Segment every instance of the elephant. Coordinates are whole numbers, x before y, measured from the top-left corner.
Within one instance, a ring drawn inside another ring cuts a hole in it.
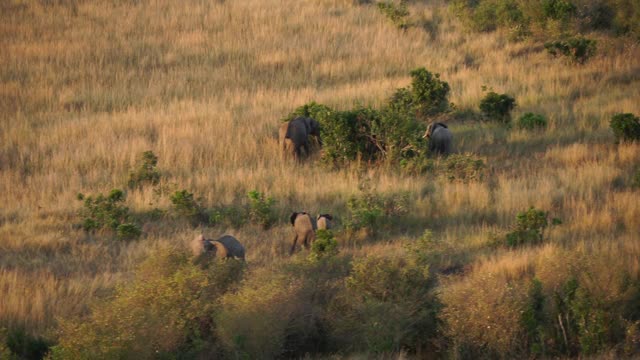
[[[196,258],[200,258],[203,256],[214,256],[221,259],[232,258],[237,258],[243,260],[245,259],[245,247],[234,237],[229,235],[225,235],[216,240],[205,239],[204,235],[201,234],[191,242],[191,249],[193,254]]]
[[[311,147],[310,149],[309,136],[315,136],[318,140],[319,144],[323,145],[320,136],[320,124],[314,119],[307,117],[297,117],[292,120],[281,125],[279,132],[280,145],[284,155],[291,153],[295,159],[300,160],[301,158],[301,149],[304,149],[306,156],[310,155]]]
[[[319,214],[316,221],[317,223],[317,229],[320,230],[328,230],[332,228],[332,222],[333,218],[331,214]]]
[[[303,247],[308,248],[315,239],[315,233],[313,224],[311,216],[305,212],[292,212],[290,219],[291,223],[294,228],[294,233],[295,233],[290,251],[290,255],[294,253],[297,244],[300,243]]]
[[[451,132],[446,124],[438,122],[429,124],[423,138],[427,138],[430,140],[429,145],[429,151],[438,154],[445,155],[449,155],[452,151],[452,136]]]

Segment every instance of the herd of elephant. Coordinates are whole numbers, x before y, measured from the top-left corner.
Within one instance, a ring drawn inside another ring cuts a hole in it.
[[[300,116],[282,124],[279,129],[279,141],[283,157],[291,156],[298,161],[302,159],[302,150],[307,157],[311,154],[311,148],[310,139],[313,135],[322,147],[322,141],[320,133],[321,126],[319,122],[309,117]],[[439,122],[434,122],[429,124],[423,137],[429,140],[429,151],[436,154],[443,155],[451,154],[453,137],[451,132],[446,124]]]
[[[194,239],[191,243],[191,249],[193,254],[197,261],[202,261],[209,258],[217,258],[222,259],[233,258],[245,261],[245,248],[236,238],[230,235],[225,235],[216,240],[207,239],[201,234]],[[291,223],[294,229],[294,234],[289,253],[293,254],[297,247],[309,248],[315,239],[316,230],[327,230],[332,228],[332,222],[333,218],[331,214],[319,214],[315,220],[306,212],[292,212],[290,219]]]
[[[320,133],[320,123],[314,119],[300,116],[282,124],[279,130],[280,145],[284,156],[291,155],[297,160],[301,160],[303,155],[309,156],[311,152],[310,136],[315,136],[322,147],[322,141]],[[206,239],[204,235],[200,235],[191,242],[192,253],[197,259],[201,259],[213,257],[218,258],[230,258],[245,259],[245,248],[236,238],[230,235],[225,235],[216,240]],[[289,253],[293,254],[298,246],[309,248],[315,239],[316,230],[330,229],[333,218],[331,214],[321,214],[314,218],[306,212],[292,212],[290,221],[294,229],[294,234]],[[441,155],[449,155],[452,150],[452,135],[446,124],[439,122],[429,124],[423,137],[429,140],[429,152]]]

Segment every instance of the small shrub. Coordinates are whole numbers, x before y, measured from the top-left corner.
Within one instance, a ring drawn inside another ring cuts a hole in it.
[[[200,204],[196,200],[193,193],[183,189],[184,190],[179,190],[170,196],[170,200],[173,206],[173,210],[178,216],[183,217],[191,221],[194,225],[197,224],[203,220],[203,210]]]
[[[545,43],[544,46],[551,55],[555,56],[562,55],[570,58],[574,63],[583,64],[596,53],[596,41],[583,37],[576,37],[563,40],[552,41]]]
[[[617,143],[622,142],[627,142],[640,141],[640,118],[631,113],[620,113],[613,116],[610,121],[610,126],[614,134]]]
[[[566,21],[576,13],[577,8],[572,2],[563,0],[543,0],[542,4],[543,14],[547,17],[555,20]]]
[[[143,152],[137,168],[129,174],[128,186],[130,189],[141,188],[145,184],[158,185],[160,178],[160,174],[156,168],[158,160],[158,158],[151,150]]]
[[[638,168],[633,175],[631,182],[631,186],[636,189],[640,188],[640,168]]]
[[[507,234],[506,241],[507,245],[511,247],[527,244],[537,244],[543,241],[543,230],[547,227],[548,223],[547,219],[548,213],[531,207],[528,211],[517,213],[515,230]]]
[[[208,222],[210,226],[225,225],[223,226],[232,227],[238,229],[247,223],[249,216],[249,211],[245,206],[241,206],[232,204],[225,206],[220,206],[209,210],[208,215]]]
[[[124,239],[129,239],[138,237],[141,232],[140,228],[135,224],[130,222],[131,218],[128,207],[122,204],[125,200],[125,195],[123,191],[119,189],[114,189],[106,196],[100,194],[96,197],[90,196],[85,197],[83,194],[78,194],[78,200],[84,201],[84,208],[80,211],[80,215],[83,219],[82,224],[83,229],[88,232],[97,231],[109,231],[116,232],[119,238]],[[126,231],[121,234],[118,230],[124,223]]]
[[[389,108],[395,113],[408,113],[419,120],[425,120],[429,117],[446,111],[449,107],[448,97],[450,90],[450,86],[446,81],[440,80],[440,75],[431,73],[423,67],[415,69],[410,72],[412,79],[411,85],[407,88],[401,88],[396,91],[389,100]]]
[[[505,124],[509,124],[511,120],[511,112],[516,105],[516,99],[506,94],[498,94],[492,91],[491,91],[481,100],[480,109],[486,118],[490,120],[495,120]]]
[[[333,235],[332,231],[330,230],[321,229],[316,232],[316,239],[311,246],[310,259],[315,260],[335,256],[338,252],[338,244]]]
[[[249,213],[252,220],[263,227],[263,229],[268,229],[274,224],[277,218],[273,208],[275,201],[272,197],[265,197],[265,194],[261,193],[256,190],[252,190],[247,194],[250,200],[249,209]]]
[[[439,170],[451,182],[457,181],[466,183],[470,181],[483,181],[485,166],[484,161],[471,154],[450,154],[444,161]]]
[[[400,29],[406,30],[409,26],[408,17],[410,13],[407,8],[405,0],[401,0],[397,2],[397,4],[392,1],[385,1],[377,3],[377,6],[381,13],[382,13],[390,19],[394,25]]]
[[[131,223],[126,223],[118,225],[116,231],[118,238],[125,240],[130,240],[138,238],[142,233],[142,231],[138,225]]]
[[[541,129],[545,129],[547,126],[547,122],[546,118],[542,115],[529,112],[521,116],[518,121],[518,127],[521,129],[530,130]]]
[[[370,235],[374,235],[380,230],[389,224],[392,219],[406,214],[409,210],[409,197],[407,193],[396,194],[392,194],[385,196],[375,193],[370,187],[369,183],[366,181],[359,186],[361,192],[360,195],[350,197],[347,202],[347,207],[349,215],[345,225],[349,231],[365,230]]]
[[[528,292],[528,300],[522,313],[521,319],[522,325],[526,332],[526,341],[531,354],[544,357],[546,354],[545,344],[547,339],[546,327],[548,326],[547,317],[545,311],[545,306],[546,298],[543,292],[542,283],[537,279],[532,279]]]
[[[44,338],[29,334],[22,328],[17,328],[9,331],[6,335],[6,346],[5,350],[1,350],[5,344],[4,342],[0,343],[0,355],[2,355],[3,351],[7,354],[13,354],[6,357],[0,356],[1,359],[15,359],[36,360],[43,359],[44,357],[49,351],[52,344]],[[2,336],[0,336],[0,340],[2,340]]]

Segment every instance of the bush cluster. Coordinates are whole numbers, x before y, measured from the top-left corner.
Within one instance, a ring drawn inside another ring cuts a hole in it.
[[[398,194],[391,194],[386,196],[373,192],[366,182],[360,185],[360,194],[350,197],[347,202],[348,215],[345,224],[346,229],[351,232],[361,230],[365,231],[369,235],[373,236],[389,224],[395,218],[407,213],[409,206],[409,199],[408,194],[404,193]]]
[[[123,240],[137,238],[142,234],[139,226],[131,221],[131,216],[129,212],[129,208],[123,205],[125,198],[125,193],[119,189],[113,189],[108,195],[86,196],[83,194],[78,194],[78,200],[83,201],[83,207],[79,213],[82,220],[82,226],[84,230],[88,232],[99,231],[106,231],[115,232],[119,239]]]
[[[516,224],[514,230],[506,235],[506,244],[510,247],[515,247],[527,244],[537,244],[542,242],[544,229],[548,226],[548,212],[547,212],[530,207],[527,211],[518,213],[516,217]]]
[[[160,174],[157,168],[158,157],[151,151],[144,151],[142,154],[136,169],[130,172],[129,176],[128,185],[129,189],[142,188],[146,184],[157,185],[160,180]]]
[[[596,41],[583,37],[573,37],[568,39],[546,42],[544,45],[545,49],[552,55],[555,56],[562,55],[571,59],[574,63],[583,64],[596,53]]]
[[[248,197],[250,201],[249,206],[249,213],[251,220],[255,223],[260,225],[264,229],[270,228],[277,220],[273,207],[275,204],[275,199],[268,197],[264,194],[257,191],[257,190],[253,190],[248,193]]]
[[[540,114],[536,114],[528,112],[521,116],[518,120],[518,128],[528,130],[545,129],[547,126],[547,120],[544,116]]]
[[[438,166],[439,170],[438,173],[442,174],[450,181],[457,181],[466,183],[470,181],[482,181],[484,176],[484,171],[486,167],[483,160],[472,154],[451,154]]]
[[[506,94],[499,94],[493,91],[491,91],[482,99],[479,107],[486,119],[500,122],[508,125],[511,121],[511,112],[516,105],[516,99]]]
[[[386,16],[394,25],[400,29],[404,30],[408,28],[410,24],[408,18],[410,13],[406,5],[406,0],[399,0],[396,4],[392,1],[383,1],[376,4],[380,12]]]
[[[631,113],[621,113],[613,116],[610,121],[610,126],[613,132],[617,142],[627,142],[640,141],[640,118]]]

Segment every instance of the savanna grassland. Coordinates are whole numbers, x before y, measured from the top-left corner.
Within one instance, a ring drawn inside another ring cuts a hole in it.
[[[17,330],[56,348],[53,358],[257,358],[319,356],[402,356],[467,358],[562,357],[595,354],[612,357],[639,355],[640,349],[640,191],[633,178],[640,167],[640,143],[616,143],[608,123],[615,113],[640,113],[640,48],[635,40],[602,32],[588,33],[597,43],[597,53],[582,65],[549,56],[540,33],[516,40],[506,31],[474,32],[454,16],[447,1],[410,1],[410,26],[400,30],[374,5],[345,0],[139,1],[59,1],[9,0],[0,2],[0,323],[1,335],[10,340]],[[434,158],[432,170],[418,174],[403,172],[400,167],[356,161],[340,168],[326,167],[315,156],[301,164],[282,160],[277,138],[280,120],[300,105],[313,101],[339,109],[383,106],[395,89],[409,85],[411,69],[424,67],[449,83],[453,109],[442,117],[453,133],[455,153],[472,155],[484,163],[481,176],[461,182],[435,170],[446,160]],[[113,188],[126,189],[126,205],[143,232],[137,240],[121,241],[108,231],[84,232],[77,194],[106,194]],[[267,229],[251,222],[191,222],[176,214],[170,195],[183,188],[194,194],[201,209],[239,208],[247,204],[247,194],[254,189],[276,201],[269,211],[276,221]],[[321,261],[307,260],[307,251],[288,256],[291,211],[335,214],[338,254]],[[247,247],[247,268],[224,264],[201,272],[184,257],[188,242],[202,232],[212,239],[229,232]],[[479,105],[486,87],[515,97],[514,119],[527,112],[543,114],[549,123],[544,131],[528,131],[481,120]],[[347,200],[375,195],[393,200],[375,231],[346,229],[353,210]],[[514,247],[503,244],[516,223],[516,215],[532,207],[549,213],[540,243]],[[150,150],[158,157],[159,184],[127,188],[127,182],[142,153]],[[21,347],[0,345],[0,358]]]

